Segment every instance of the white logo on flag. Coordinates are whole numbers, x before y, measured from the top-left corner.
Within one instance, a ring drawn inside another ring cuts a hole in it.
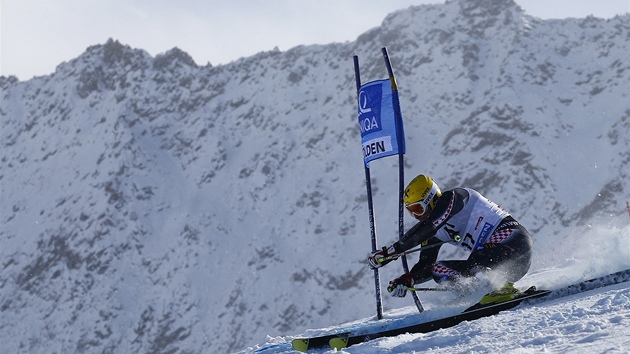
[[[359,92],[359,114],[363,114],[371,112],[372,110],[368,105],[368,96],[363,90]]]

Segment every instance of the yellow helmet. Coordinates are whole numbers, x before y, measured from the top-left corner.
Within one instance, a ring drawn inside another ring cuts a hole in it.
[[[435,205],[437,199],[442,195],[439,187],[431,178],[424,175],[419,175],[413,179],[404,190],[403,199],[405,206],[412,216],[418,219],[422,219],[426,218]]]

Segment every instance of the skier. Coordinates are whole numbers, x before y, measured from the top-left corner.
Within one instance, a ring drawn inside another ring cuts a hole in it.
[[[510,300],[521,292],[512,285],[527,273],[531,264],[532,248],[532,241],[527,230],[508,213],[473,189],[467,188],[456,188],[441,193],[440,188],[430,177],[419,175],[412,180],[404,191],[403,200],[406,208],[419,222],[405,233],[402,239],[392,245],[373,252],[368,258],[370,269],[377,269],[396,259],[411,248],[422,245],[418,263],[407,273],[390,282],[388,290],[393,296],[404,297],[411,286],[431,280],[455,290],[464,287],[465,279],[474,278],[477,274],[492,271],[500,276],[507,283],[503,287],[486,295],[480,302],[487,303]],[[447,243],[453,243],[471,253],[466,260],[444,260],[436,261],[441,245]]]

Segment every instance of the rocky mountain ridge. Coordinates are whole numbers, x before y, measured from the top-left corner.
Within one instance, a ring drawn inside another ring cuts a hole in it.
[[[22,82],[1,76],[2,170],[0,313],[2,340],[12,352],[233,352],[263,340],[265,335],[293,334],[312,328],[369,316],[373,311],[372,281],[363,261],[370,247],[365,191],[356,114],[352,54],[360,55],[363,81],[387,77],[379,49],[388,46],[398,81],[407,140],[406,175],[429,172],[444,189],[461,185],[473,187],[502,204],[533,232],[541,264],[578,227],[599,222],[612,223],[624,216],[630,189],[629,15],[606,19],[539,20],[525,14],[513,0],[459,0],[440,5],[411,7],[388,15],[382,24],[350,42],[268,51],[221,66],[199,66],[183,51],[176,48],[156,57],[113,40],[89,48],[80,57],[59,65],[53,74]],[[392,242],[396,237],[397,160],[392,158],[372,162],[379,243]],[[400,269],[383,271],[383,280],[399,275]],[[386,307],[401,307],[401,301],[386,300]]]

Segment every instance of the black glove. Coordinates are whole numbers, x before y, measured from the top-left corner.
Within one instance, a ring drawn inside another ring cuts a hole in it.
[[[376,251],[372,252],[368,258],[368,262],[370,269],[377,269],[381,267],[398,258],[401,255],[397,255],[393,246],[391,246],[388,248],[384,246],[381,250]]]
[[[405,297],[407,292],[409,288],[413,286],[414,282],[413,276],[409,273],[407,273],[394,280],[390,281],[389,285],[387,289],[391,294],[392,296],[401,297]]]

